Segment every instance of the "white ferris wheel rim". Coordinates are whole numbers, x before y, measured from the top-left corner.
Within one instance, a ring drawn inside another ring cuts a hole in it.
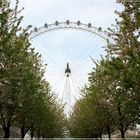
[[[49,24],[43,24],[45,25],[39,28],[34,28],[34,30],[32,30],[30,34],[29,39],[32,43],[33,40],[37,40],[35,39],[43,34],[47,34],[45,33],[51,32],[57,30],[63,30],[61,29],[68,30],[66,29],[74,30],[72,29],[80,30],[93,34],[97,36],[101,39],[102,39],[108,43],[112,42],[112,40],[110,36],[108,35],[106,31],[103,31],[101,27],[97,28],[91,25],[91,23],[86,24],[82,23],[79,21],[75,22],[71,22],[68,20],[64,22],[61,22],[55,21],[55,23]],[[73,84],[71,81],[71,85]]]
[[[101,27],[98,27],[98,28],[94,26],[93,27],[91,23],[85,24],[86,23],[82,23],[79,21],[75,22],[71,22],[68,20],[64,21],[66,22],[61,22],[55,21],[55,23],[48,24],[46,23],[45,22],[44,26],[38,28],[36,27],[35,26],[34,30],[31,30],[29,38],[29,40],[33,40],[34,39],[42,34],[56,30],[63,29],[74,29],[81,30],[94,34],[107,41],[107,43],[113,42],[112,41],[112,39],[109,34],[105,31],[103,31]]]

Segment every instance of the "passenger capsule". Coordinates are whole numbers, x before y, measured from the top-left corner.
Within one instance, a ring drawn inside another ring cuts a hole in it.
[[[91,23],[88,23],[88,27],[90,28],[91,27]]]
[[[80,21],[77,21],[77,25],[79,26],[80,25]]]
[[[100,27],[99,26],[98,31],[101,31],[103,29]]]
[[[47,28],[48,26],[47,22],[46,24],[45,22],[44,27]]]
[[[36,32],[39,30],[35,27],[34,30]]]
[[[68,21],[67,19],[66,24],[69,25],[69,20]]]
[[[55,21],[55,25],[58,26],[59,22],[58,24],[58,21]]]

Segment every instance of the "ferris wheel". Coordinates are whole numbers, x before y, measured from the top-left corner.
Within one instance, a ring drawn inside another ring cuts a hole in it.
[[[55,94],[62,100],[67,104],[67,108],[70,108],[74,103],[76,99],[80,98],[80,90],[87,84],[88,80],[88,74],[94,66],[92,59],[99,60],[101,57],[101,53],[104,57],[105,53],[105,49],[102,47],[107,45],[111,40],[111,39],[105,31],[103,31],[101,27],[97,28],[90,24],[92,23],[84,24],[79,21],[75,22],[71,22],[68,20],[64,22],[54,21],[56,22],[52,24],[47,24],[45,23],[43,27],[39,28],[34,28],[30,35],[30,39],[31,43],[35,50],[42,54],[42,61],[47,64],[46,74],[45,75],[47,80],[50,84]]]

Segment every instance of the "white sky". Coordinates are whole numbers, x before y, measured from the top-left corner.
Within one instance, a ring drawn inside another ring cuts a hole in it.
[[[48,23],[52,23],[56,20],[60,21],[64,21],[68,19],[71,21],[75,21],[80,20],[80,21],[85,23],[90,22],[95,26],[110,27],[111,24],[114,23],[115,16],[114,12],[117,8],[119,10],[121,9],[121,5],[116,3],[115,0],[20,0],[20,6],[25,8],[25,9],[22,13],[24,16],[24,20],[23,25],[27,25],[31,24],[31,25],[39,27],[43,25],[46,21]]]

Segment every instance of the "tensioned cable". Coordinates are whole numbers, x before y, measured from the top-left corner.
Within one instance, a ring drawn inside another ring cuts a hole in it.
[[[75,22],[71,22],[68,21],[64,22],[56,22],[52,24],[49,24],[37,29],[36,27],[33,32],[32,30],[30,36],[30,41],[33,41],[38,37],[44,34],[51,35],[53,35],[54,31],[64,30],[72,30],[83,31],[87,32],[93,35],[93,34],[106,41],[106,42],[111,41],[111,39],[107,34],[106,32],[102,31],[102,29],[101,28],[97,28],[93,26],[89,23],[90,24],[84,24],[79,22],[81,21]],[[52,40],[52,38],[47,38],[47,40],[43,38],[42,37],[39,41],[39,44],[42,44],[35,46],[37,47],[39,46],[39,48],[51,61],[50,68],[51,66],[54,70],[55,69],[55,65],[59,66],[62,68],[61,64],[69,62],[68,61],[67,52],[68,54],[69,50],[68,47],[63,45],[64,46],[60,46],[61,44],[61,43],[56,45],[62,49],[63,52],[62,55],[57,55],[57,54],[54,50],[55,43],[60,41],[65,44],[65,40],[62,40],[62,33],[64,32],[60,32],[59,36],[58,36]],[[72,58],[80,57],[76,59],[79,61],[75,62],[79,65],[80,64],[85,66],[89,64],[85,62],[89,61],[88,60],[87,56],[89,52],[93,49],[98,42],[92,42],[92,45],[94,43],[93,47],[90,45],[91,42],[86,39],[86,37],[85,36],[84,40],[78,40],[80,44],[81,43],[82,43],[84,50],[80,54],[78,57],[76,51],[72,53],[70,52]],[[80,74],[84,73],[84,69],[83,69],[77,74],[76,74],[79,78],[80,80],[82,76],[80,78]],[[78,87],[81,86],[81,80],[79,81],[78,82],[78,78],[75,82]],[[59,79],[55,80],[56,78],[51,77],[51,78],[56,81],[55,86],[57,85],[58,87],[58,83],[60,84]],[[52,75],[56,73],[56,75],[58,71],[53,70],[53,71],[50,70],[51,68],[47,69],[51,71]],[[74,39],[72,36],[71,40],[72,39],[69,43],[71,43],[71,45],[73,45],[72,43]],[[73,63],[74,59],[71,59],[69,64]],[[45,45],[42,43],[45,43],[46,48],[42,47]],[[47,58],[42,58],[45,60],[47,60]],[[46,33],[50,32],[49,33],[49,34]],[[58,49],[56,48],[55,48],[56,50]],[[49,51],[46,50],[48,49]],[[74,82],[73,79],[72,81]],[[90,56],[89,57],[90,59]],[[62,80],[62,77],[61,78]]]

